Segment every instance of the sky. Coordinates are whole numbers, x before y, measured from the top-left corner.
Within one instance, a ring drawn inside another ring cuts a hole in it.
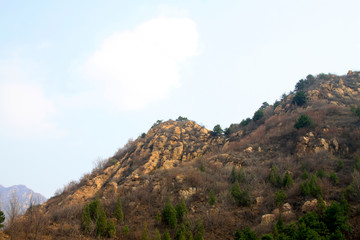
[[[349,70],[360,70],[360,31],[360,2],[356,0],[251,0],[222,1],[200,0],[166,1],[78,0],[30,1],[22,0],[10,1],[0,0],[0,184],[6,187],[23,184],[35,191],[49,197],[72,180],[77,180],[84,174],[90,172],[97,160],[109,158],[130,139],[135,139],[144,132],[148,131],[154,122],[184,116],[210,129],[219,124],[224,128],[252,115],[265,101],[271,104],[283,94],[294,89],[296,82],[309,74],[330,73],[344,75]]]

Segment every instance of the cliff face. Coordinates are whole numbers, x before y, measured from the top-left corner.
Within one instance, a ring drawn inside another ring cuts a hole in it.
[[[233,124],[226,135],[215,136],[208,130],[192,121],[169,121],[155,125],[146,133],[134,141],[130,141],[112,157],[91,173],[86,175],[78,182],[71,184],[60,194],[47,201],[42,208],[50,220],[53,232],[65,231],[63,224],[68,223],[68,232],[73,231],[74,236],[82,236],[80,225],[81,214],[84,204],[98,198],[104,204],[109,218],[113,217],[114,206],[118,195],[122,199],[126,222],[134,231],[130,238],[139,239],[145,222],[152,233],[156,227],[162,231],[166,229],[165,225],[156,221],[155,216],[161,212],[168,196],[174,204],[184,199],[188,208],[187,220],[193,223],[199,218],[203,220],[206,232],[205,239],[232,239],[236,229],[249,225],[259,233],[271,231],[272,225],[282,212],[285,222],[295,221],[317,199],[313,196],[303,195],[300,188],[304,181],[302,176],[304,172],[317,176],[321,172],[325,173],[315,181],[323,192],[323,197],[327,202],[338,201],[340,197],[340,192],[355,182],[360,182],[360,178],[353,166],[356,158],[360,153],[360,118],[350,109],[360,105],[360,72],[350,72],[346,76],[324,75],[310,78],[301,89],[307,97],[307,102],[300,106],[293,102],[296,92],[283,97],[275,106],[271,105],[259,109],[265,114],[261,119],[251,120],[245,124]],[[282,180],[287,173],[294,179],[294,186],[282,189],[287,196],[281,206],[274,201],[274,194],[281,189],[268,179],[273,168]],[[233,185],[232,176],[233,169],[237,170],[240,188],[249,195],[248,205],[240,205],[229,193]],[[294,128],[295,121],[304,113],[312,119],[313,125],[299,129]],[[347,197],[354,208],[359,207],[360,201],[353,194]],[[209,205],[210,191],[215,195],[216,203]],[[335,173],[339,183],[332,183],[329,176]],[[355,193],[360,195],[360,186],[355,185]],[[359,218],[355,213],[351,216],[352,222]],[[344,166],[338,167],[340,159]],[[355,236],[360,236],[355,228]]]

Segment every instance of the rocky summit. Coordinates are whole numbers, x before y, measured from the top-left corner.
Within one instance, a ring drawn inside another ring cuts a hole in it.
[[[209,130],[193,121],[180,117],[176,120],[158,121],[150,129],[135,140],[131,140],[113,156],[100,163],[91,173],[85,175],[78,181],[72,182],[41,206],[29,211],[7,230],[6,234],[26,239],[35,236],[34,228],[23,228],[39,218],[36,234],[44,239],[94,239],[101,238],[124,239],[304,239],[360,239],[360,203],[360,72],[349,71],[347,75],[341,76],[330,74],[309,75],[297,83],[294,90],[273,104],[263,103],[253,116],[233,124],[224,130],[219,125]],[[35,209],[39,214],[34,216]]]

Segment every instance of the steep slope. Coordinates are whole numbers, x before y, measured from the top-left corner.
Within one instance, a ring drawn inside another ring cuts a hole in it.
[[[23,185],[16,185],[9,187],[4,187],[0,185],[0,209],[4,211],[4,212],[7,217],[7,213],[9,210],[9,206],[11,201],[15,201],[16,204],[20,213],[24,213],[28,207],[32,204],[40,204],[44,203],[47,199],[42,195],[38,193],[36,193],[30,189]]]
[[[205,230],[205,239],[233,239],[236,230],[250,225],[258,234],[271,232],[280,214],[286,223],[296,220],[307,212],[315,209],[317,200],[321,196],[328,203],[341,200],[342,190],[351,205],[350,212],[350,222],[353,228],[352,234],[345,233],[348,239],[358,239],[360,235],[358,227],[360,203],[360,178],[358,162],[360,151],[360,120],[356,110],[360,103],[360,72],[350,72],[345,76],[328,75],[309,76],[297,84],[295,91],[287,95],[273,105],[264,104],[253,118],[230,126],[225,135],[217,135],[192,121],[169,121],[153,125],[148,133],[129,143],[91,173],[66,187],[63,192],[47,201],[42,207],[42,211],[47,217],[49,222],[44,225],[44,232],[49,238],[60,239],[95,238],[96,228],[94,219],[87,234],[80,227],[84,206],[98,198],[103,207],[108,218],[115,222],[116,236],[125,239],[140,239],[147,227],[149,235],[155,236],[155,228],[163,234],[167,228],[173,238],[182,229],[186,229],[187,234],[199,235],[202,224]],[[167,201],[171,201],[173,205],[179,205],[183,198],[188,210],[185,219],[178,219],[178,225],[174,230],[163,220],[158,221]],[[114,214],[118,197],[121,198],[125,222],[117,221]],[[298,129],[293,126],[301,115],[307,115],[313,123]],[[311,182],[319,192],[306,192],[305,187]],[[295,97],[302,92],[306,97],[306,102],[297,102]],[[285,196],[279,200],[278,195],[282,191]],[[125,234],[124,227],[129,227],[129,233]]]

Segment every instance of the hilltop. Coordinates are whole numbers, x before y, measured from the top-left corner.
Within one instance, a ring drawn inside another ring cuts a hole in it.
[[[98,231],[94,215],[85,232],[83,216],[87,205],[93,206],[102,205],[109,226],[114,225],[114,230],[107,232],[121,239],[139,239],[146,235],[156,236],[156,229],[162,234],[169,230],[172,239],[182,234],[187,238],[201,236],[207,239],[234,239],[235,232],[248,226],[259,235],[272,232],[280,218],[286,224],[296,221],[307,213],[317,209],[317,202],[323,200],[330,210],[332,203],[347,201],[350,205],[348,213],[352,230],[351,234],[343,229],[341,233],[349,239],[358,239],[360,236],[358,223],[360,219],[360,169],[359,165],[360,145],[360,72],[349,72],[344,77],[330,74],[308,75],[306,79],[300,80],[294,90],[272,105],[265,103],[256,111],[252,117],[233,124],[223,132],[218,127],[211,131],[186,118],[155,123],[149,131],[143,134],[134,141],[130,141],[113,156],[103,162],[89,174],[84,175],[79,181],[71,183],[55,196],[50,199],[38,209],[44,216],[40,233],[51,239],[94,239]],[[180,210],[185,204],[187,211],[183,211],[184,216],[177,218],[177,227],[172,226],[163,213],[170,202]],[[124,218],[119,220],[115,213],[119,202],[120,198]],[[27,221],[25,216],[18,226]]]

